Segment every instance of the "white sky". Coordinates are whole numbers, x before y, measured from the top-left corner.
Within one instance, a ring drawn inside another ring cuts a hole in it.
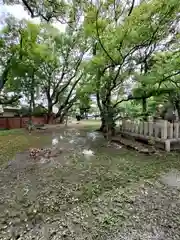
[[[0,29],[3,25],[3,20],[4,20],[6,15],[9,14],[10,14],[19,20],[26,19],[38,24],[39,22],[40,24],[40,19],[38,18],[34,18],[32,19],[28,13],[28,12],[24,10],[23,6],[19,4],[9,5],[3,5],[0,0]],[[66,25],[58,22],[53,24],[53,25],[59,29],[61,31],[65,31],[65,29]]]

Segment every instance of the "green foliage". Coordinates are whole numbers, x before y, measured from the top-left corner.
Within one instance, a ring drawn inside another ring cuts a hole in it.
[[[47,109],[39,105],[38,106],[34,108],[31,114],[34,116],[38,117],[43,116],[46,114],[47,114]],[[30,116],[29,109],[28,105],[27,107],[22,107],[18,112],[20,115],[25,116]]]
[[[180,56],[179,51],[179,35],[177,27],[180,7],[178,0],[162,0],[142,1],[134,6],[133,2],[127,2],[102,1],[98,4],[91,1],[77,2],[54,1],[50,6],[50,1],[44,1],[40,9],[37,0],[23,4],[33,18],[36,14],[44,20],[39,24],[34,24],[28,21],[17,21],[9,18],[0,38],[0,44],[1,48],[0,55],[3,56],[0,63],[6,74],[6,82],[5,86],[6,90],[24,94],[30,102],[34,102],[40,97],[44,96],[48,103],[48,112],[50,113],[54,105],[59,108],[58,114],[65,113],[78,101],[81,109],[89,108],[89,98],[91,94],[95,94],[100,112],[108,114],[111,120],[117,116],[118,112],[127,110],[128,114],[133,116],[141,114],[142,99],[147,99],[147,112],[153,113],[157,102],[164,102],[166,98],[175,93],[176,102],[172,96],[170,100],[178,105],[180,80],[179,73]],[[54,18],[67,23],[65,32],[61,32],[52,24]],[[127,92],[131,94],[128,100],[133,100],[133,103],[121,105],[127,100]],[[41,91],[41,96],[37,93]]]

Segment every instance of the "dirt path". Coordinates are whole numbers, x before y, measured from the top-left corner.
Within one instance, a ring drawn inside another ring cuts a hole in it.
[[[49,134],[49,138],[56,139],[56,147],[64,149],[62,154],[55,158],[50,160],[43,159],[36,161],[30,159],[27,152],[19,154],[11,161],[3,165],[0,170],[0,239],[29,239],[44,240],[67,239],[86,240],[95,239],[113,239],[111,240],[122,239],[133,240],[140,239],[144,240],[148,239],[157,240],[163,239],[170,240],[180,239],[180,208],[178,174],[172,173],[172,174],[161,178],[162,173],[171,167],[168,161],[145,156],[129,151],[114,144],[108,146],[103,137],[97,133],[89,132],[72,127],[74,128],[52,130]],[[172,167],[178,168],[179,158]],[[172,178],[176,175],[175,179]]]

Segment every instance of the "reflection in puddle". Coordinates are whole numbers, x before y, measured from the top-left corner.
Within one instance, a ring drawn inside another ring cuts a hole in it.
[[[64,135],[69,136],[76,135],[80,135],[80,133],[77,129],[71,128],[73,129],[68,129],[64,131]]]
[[[54,146],[58,144],[59,142],[58,138],[53,138],[52,141],[52,145]]]
[[[102,135],[97,132],[89,132],[88,134],[87,132],[87,137],[93,140],[93,141],[100,137],[102,138]]]
[[[43,158],[41,158],[40,160],[40,164],[41,162],[42,164],[47,162],[47,159]]]
[[[75,136],[70,138],[72,139],[68,141],[70,142],[68,143],[73,144],[73,143],[76,144],[84,144],[86,140],[84,137],[77,137]]]
[[[94,152],[91,150],[84,149],[82,152],[85,156],[94,156]]]
[[[161,181],[165,184],[170,185],[168,186],[180,188],[180,172],[175,170],[172,170],[172,171],[168,173],[163,176],[162,175]]]

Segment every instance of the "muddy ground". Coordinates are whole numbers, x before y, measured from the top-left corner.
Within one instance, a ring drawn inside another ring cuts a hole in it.
[[[63,239],[88,240],[92,239],[115,240],[150,240],[180,240],[180,179],[179,175],[180,163],[179,155],[161,156],[146,156],[126,149],[115,144],[108,144],[100,134],[80,128],[76,125],[65,129],[59,127],[48,132],[49,140],[48,147],[52,147],[52,139],[55,147],[63,149],[63,153],[51,159],[40,159],[36,160],[30,159],[28,151],[18,154],[10,161],[2,165],[0,169],[0,239],[25,239],[48,240]]]

